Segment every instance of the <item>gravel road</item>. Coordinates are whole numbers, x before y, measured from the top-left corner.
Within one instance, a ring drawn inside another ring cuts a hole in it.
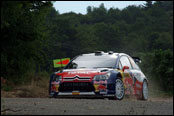
[[[121,114],[128,115],[162,115],[164,114],[169,115],[173,115],[173,100],[153,100],[143,101],[137,100],[123,99],[122,101],[103,99],[94,99],[88,98],[79,99],[81,98],[76,99],[72,98],[1,98],[1,114],[17,114],[32,115],[36,114],[41,115],[70,115],[123,115]]]

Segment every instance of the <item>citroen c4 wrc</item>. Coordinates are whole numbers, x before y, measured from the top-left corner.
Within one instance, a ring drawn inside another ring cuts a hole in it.
[[[125,95],[134,95],[138,98],[136,99],[147,100],[148,98],[148,80],[141,70],[137,64],[141,62],[140,58],[136,57],[132,57],[124,53],[115,53],[111,51],[107,52],[99,51],[93,52],[95,53],[82,54],[74,58],[61,70],[53,73],[50,77],[49,89],[49,93],[50,97],[67,96],[98,96],[112,98],[119,100],[123,99]]]

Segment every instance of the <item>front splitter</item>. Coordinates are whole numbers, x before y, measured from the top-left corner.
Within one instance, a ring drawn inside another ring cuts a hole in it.
[[[95,93],[93,92],[59,92],[58,95],[95,95]]]
[[[99,98],[102,97],[100,98],[107,97],[114,97],[114,94],[97,94],[94,92],[59,92],[54,96],[57,97],[79,97],[77,98],[82,97],[88,97]]]

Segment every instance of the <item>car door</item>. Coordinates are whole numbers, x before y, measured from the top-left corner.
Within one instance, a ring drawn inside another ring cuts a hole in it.
[[[128,66],[130,68],[125,70],[124,71],[123,73],[124,75],[123,81],[125,85],[125,94],[134,94],[135,93],[134,90],[133,83],[133,79],[132,66],[127,56],[125,55],[120,57],[120,62],[118,63],[122,66],[119,66],[123,68],[124,66]]]
[[[139,95],[141,95],[143,81],[143,77],[142,76],[144,75],[138,66],[135,62],[130,56],[129,59],[132,66],[131,73],[132,71],[133,84],[134,90],[134,94]]]

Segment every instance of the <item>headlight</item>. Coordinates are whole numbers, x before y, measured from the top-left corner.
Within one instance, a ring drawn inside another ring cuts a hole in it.
[[[104,80],[102,81],[109,79],[111,73],[110,72],[104,75],[98,75],[94,76],[93,80],[97,81]]]
[[[56,81],[57,82],[62,80],[62,76],[58,75],[54,75],[53,80],[54,81]]]

